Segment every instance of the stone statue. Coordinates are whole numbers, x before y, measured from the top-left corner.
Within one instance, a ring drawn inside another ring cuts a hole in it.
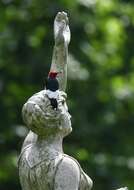
[[[46,92],[47,90],[45,89],[33,95],[24,105],[22,111],[23,120],[30,131],[24,141],[19,159],[19,173],[22,190],[90,190],[92,187],[92,180],[85,174],[80,165],[75,159],[63,153],[62,146],[62,142],[64,137],[68,135],[72,130],[70,116],[67,106],[66,101],[67,96],[65,92],[66,88],[67,76],[67,67],[68,45],[70,41],[70,32],[68,18],[66,12],[59,12],[56,16],[54,23],[54,35],[55,43],[53,53],[52,62],[51,66],[50,71],[55,71],[58,73],[57,78],[59,85],[59,89],[57,99],[58,108],[56,110],[51,106],[50,101]]]
[[[91,178],[86,175],[82,169],[79,163],[73,158],[63,153],[62,146],[62,142],[64,137],[68,135],[72,130],[70,116],[66,102],[67,95],[65,94],[67,79],[67,67],[68,45],[70,41],[70,32],[68,18],[66,12],[59,12],[56,17],[54,23],[54,33],[55,43],[50,71],[55,71],[58,73],[57,78],[59,85],[57,100],[58,109],[53,109],[49,98],[47,92],[47,88],[35,94],[25,103],[23,107],[22,112],[23,119],[26,125],[30,130],[24,141],[19,159],[19,173],[22,190],[90,190],[93,184]],[[127,190],[127,188],[125,187],[117,190]]]

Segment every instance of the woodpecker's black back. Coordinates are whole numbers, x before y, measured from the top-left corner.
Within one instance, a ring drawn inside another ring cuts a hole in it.
[[[48,89],[52,91],[55,91],[59,89],[59,84],[57,79],[56,78],[52,78],[48,77],[46,81],[46,89]]]

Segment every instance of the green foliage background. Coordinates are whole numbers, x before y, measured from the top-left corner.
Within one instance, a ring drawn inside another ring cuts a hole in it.
[[[0,103],[0,190],[20,190],[17,166],[17,160],[24,137],[27,131],[23,124],[21,117],[21,110],[22,106],[29,97],[36,92],[44,89],[44,80],[48,73],[51,61],[53,46],[53,21],[57,12],[62,10],[67,11],[70,19],[70,26],[72,34],[72,39],[69,48],[70,55],[69,60],[70,67],[69,68],[67,94],[68,92],[68,104],[72,117],[73,133],[64,140],[64,151],[78,159],[85,171],[90,175],[94,182],[94,190],[107,189],[114,189],[121,186],[128,186],[130,190],[134,188],[134,2],[131,0],[61,0],[54,1],[42,0],[0,0]]]

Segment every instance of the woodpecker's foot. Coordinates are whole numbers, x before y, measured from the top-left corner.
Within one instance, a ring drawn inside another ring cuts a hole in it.
[[[70,35],[69,22],[68,17],[66,12],[62,11],[63,12],[58,12],[55,18],[54,25],[54,33],[55,41],[56,43],[60,43],[64,42],[68,44],[69,44],[70,40]]]

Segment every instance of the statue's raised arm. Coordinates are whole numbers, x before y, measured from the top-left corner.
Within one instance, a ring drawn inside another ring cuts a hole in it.
[[[59,73],[57,77],[57,78],[59,82],[59,89],[63,91],[67,90],[66,89],[67,79],[67,65],[68,49],[68,45],[70,41],[70,36],[69,21],[67,15],[67,13],[63,12],[58,12],[55,18],[54,23],[54,35],[55,43],[53,53],[52,62],[51,66],[50,71],[56,71]]]
[[[62,12],[58,12],[55,18],[54,23],[54,38],[55,42],[53,52],[52,61],[50,69],[50,71],[57,71],[58,73],[57,80],[58,78],[59,86],[59,90],[61,90],[65,92],[66,88],[67,80],[67,63],[68,51],[68,47],[70,40],[70,35],[69,22],[67,14],[63,10]],[[23,144],[23,148],[24,147],[32,143],[37,140],[37,135],[30,131],[25,140]]]

